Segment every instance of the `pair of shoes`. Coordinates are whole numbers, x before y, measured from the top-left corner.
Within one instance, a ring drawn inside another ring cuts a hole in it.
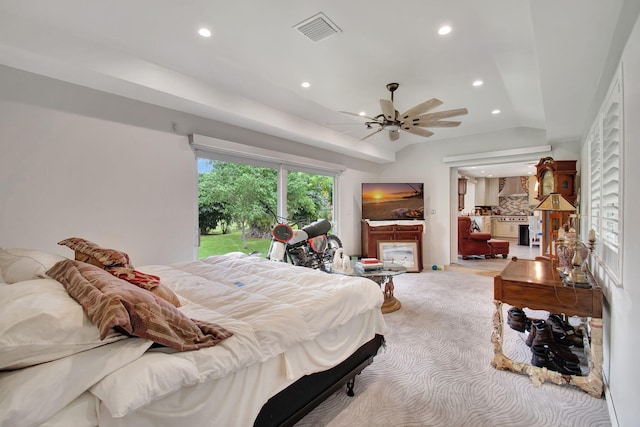
[[[578,356],[572,352],[569,348],[558,344],[555,339],[550,325],[542,319],[537,319],[532,322],[531,332],[527,338],[526,344],[532,348],[532,365],[540,367],[545,367],[569,375],[581,375]]]
[[[551,326],[554,337],[560,344],[568,346],[582,347],[584,346],[582,333],[580,331],[576,331],[573,326],[564,320],[560,314],[549,314],[547,321]]]
[[[542,319],[537,319],[532,322],[531,332],[527,338],[526,343],[530,347],[543,345],[547,345],[556,353],[565,360],[577,364],[579,363],[579,358],[568,348],[559,344],[555,339],[550,325]]]
[[[547,344],[532,345],[532,365],[539,367],[543,367],[560,373],[566,375],[574,375],[578,376],[582,375],[579,364],[568,361],[562,357]]]
[[[515,330],[521,332],[527,331],[531,329],[531,321],[526,315],[522,309],[515,307],[511,307],[508,311],[507,318],[507,322],[510,327]]]

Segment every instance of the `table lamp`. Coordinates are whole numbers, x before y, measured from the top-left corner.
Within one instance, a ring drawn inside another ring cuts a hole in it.
[[[534,209],[534,211],[540,211],[549,213],[554,212],[572,212],[576,211],[576,208],[560,194],[556,193],[552,193],[545,196],[539,204]],[[549,243],[549,257],[553,262],[553,226],[549,221],[548,225]]]

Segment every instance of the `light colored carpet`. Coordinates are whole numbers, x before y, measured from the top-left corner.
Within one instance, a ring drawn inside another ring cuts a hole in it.
[[[384,315],[388,328],[386,335],[387,346],[356,379],[355,397],[348,397],[343,390],[335,393],[296,426],[474,426],[528,426],[611,426],[605,400],[592,397],[577,388],[546,383],[539,387],[533,386],[527,376],[494,369],[490,364],[493,354],[491,339],[493,305],[493,278],[452,271],[432,271],[400,275],[395,278],[395,296],[402,302],[402,309]],[[505,333],[505,355],[510,348],[522,352],[523,334]]]

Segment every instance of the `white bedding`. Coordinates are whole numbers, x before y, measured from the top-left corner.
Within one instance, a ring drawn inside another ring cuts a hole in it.
[[[10,425],[18,419],[23,426],[40,425],[88,390],[100,401],[100,419],[111,425],[132,425],[137,410],[147,407],[157,409],[163,405],[153,406],[153,402],[163,403],[175,396],[179,402],[188,391],[219,387],[234,376],[243,378],[256,390],[251,405],[260,407],[270,396],[305,374],[325,370],[342,360],[376,334],[384,334],[385,325],[380,310],[383,299],[379,286],[368,279],[335,275],[236,253],[178,265],[137,267],[140,271],[156,275],[178,295],[182,304],[181,311],[192,318],[217,323],[235,334],[215,346],[189,352],[177,352],[163,348],[154,348],[145,352],[151,343],[141,339],[126,339],[55,361],[19,370],[0,373],[0,425]],[[251,382],[262,377],[279,379],[265,388],[257,387]],[[122,346],[129,349],[129,356],[123,356]],[[103,364],[97,363],[94,354],[103,358]],[[245,390],[237,392],[236,399],[240,399]],[[265,373],[266,368],[278,371]],[[237,407],[230,409],[238,413]]]

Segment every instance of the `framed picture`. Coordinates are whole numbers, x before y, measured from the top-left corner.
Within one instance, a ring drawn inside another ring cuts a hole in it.
[[[417,241],[378,241],[378,257],[381,262],[392,262],[406,267],[408,272],[419,272]]]

